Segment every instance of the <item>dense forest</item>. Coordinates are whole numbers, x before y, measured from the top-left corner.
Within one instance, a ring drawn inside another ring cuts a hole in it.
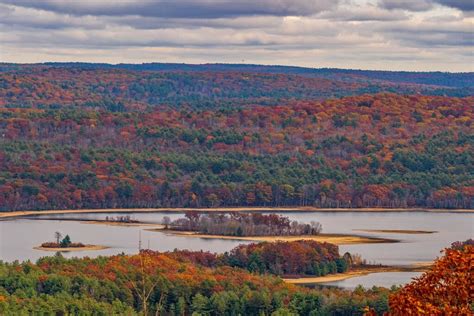
[[[329,274],[343,273],[351,268],[366,266],[363,262],[359,262],[352,260],[353,256],[346,252],[344,256],[340,256],[338,246],[326,242],[322,243],[309,240],[299,240],[297,241],[285,242],[281,241],[275,242],[265,242],[239,245],[230,251],[220,254],[200,251],[176,250],[166,254],[178,260],[185,259],[202,266],[213,268],[224,266],[236,267],[245,269],[251,272],[257,272],[263,274],[271,274],[281,276],[323,276]],[[354,254],[354,259],[358,256]]]
[[[381,93],[415,94],[466,97],[474,94],[473,74],[407,73],[367,72],[350,72],[346,73],[335,70],[312,72],[313,76],[301,71],[288,71],[283,67],[276,69],[257,67],[238,67],[204,68],[198,71],[184,66],[180,68],[154,67],[107,67],[93,64],[80,66],[16,65],[0,65],[0,106],[10,108],[30,108],[53,109],[68,107],[81,107],[118,112],[137,110],[163,105],[178,108],[185,106],[195,109],[224,108],[234,109],[254,104],[263,105],[280,105],[287,104],[289,100],[318,100],[355,95]]]
[[[229,266],[224,260],[216,264],[217,255],[201,252],[178,252],[162,253],[145,250],[133,256],[119,255],[110,257],[65,259],[60,255],[42,258],[34,264],[30,262],[0,263],[0,314],[5,315],[53,314],[60,315],[68,314],[119,315],[270,315],[276,316],[291,315],[382,315],[468,315],[472,314],[473,280],[471,275],[474,256],[472,242],[457,243],[450,249],[445,249],[445,256],[435,261],[432,269],[413,282],[401,289],[374,288],[367,290],[360,287],[350,291],[335,288],[309,289],[288,284],[272,274],[261,274],[258,269],[251,273],[244,269]],[[286,249],[278,244],[258,244],[249,246],[251,258],[257,252],[263,254],[272,252],[263,248]],[[298,264],[310,264],[324,258],[302,257]],[[291,246],[290,253],[300,252],[301,245],[286,243]],[[328,245],[320,244],[319,253],[323,254]],[[273,260],[270,255],[266,260]]]
[[[152,64],[139,66],[90,64],[24,65],[2,64],[0,72],[0,210],[138,207],[290,206],[341,207],[407,207],[474,208],[474,135],[472,131],[474,99],[470,90],[473,74],[403,73],[297,69],[212,65],[195,69],[190,66]],[[439,93],[441,89],[455,89],[456,93]]]

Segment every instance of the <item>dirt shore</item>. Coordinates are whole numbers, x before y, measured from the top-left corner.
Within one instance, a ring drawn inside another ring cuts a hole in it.
[[[366,275],[373,273],[390,272],[423,272],[429,269],[432,264],[431,261],[427,263],[421,263],[407,267],[383,266],[378,267],[378,266],[359,268],[344,273],[332,274],[328,275],[319,277],[312,277],[290,278],[282,278],[285,282],[294,284],[305,285],[324,283],[334,282],[361,276]]]
[[[384,233],[401,234],[430,234],[437,233],[437,231],[414,230],[405,230],[385,229],[379,230],[375,229],[353,229],[353,231],[366,232]]]
[[[108,249],[109,247],[97,245],[86,245],[83,247],[74,247],[58,248],[40,247],[42,246],[34,247],[33,249],[45,251],[58,252],[64,252],[83,251],[88,251],[99,250]]]
[[[0,218],[9,218],[29,216],[60,214],[94,213],[120,213],[163,212],[181,212],[190,211],[213,212],[240,212],[244,211],[261,212],[415,212],[450,213],[474,213],[474,209],[437,209],[415,208],[340,208],[336,209],[332,208],[300,207],[225,207],[221,208],[132,208],[102,209],[54,210],[32,211],[22,211],[0,212]]]
[[[195,233],[196,232],[187,232],[157,229],[149,229],[147,230],[171,234],[177,236],[198,238],[211,239],[217,239],[236,240],[247,241],[268,242],[285,241],[308,240],[312,240],[320,242],[326,242],[338,245],[358,244],[379,243],[394,243],[399,242],[399,240],[382,238],[353,235],[335,234],[321,234],[312,236],[308,235],[302,236],[246,236],[242,237],[236,236],[211,235]]]

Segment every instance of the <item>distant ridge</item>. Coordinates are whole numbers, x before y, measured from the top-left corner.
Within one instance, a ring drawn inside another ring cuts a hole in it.
[[[231,71],[257,73],[286,74],[315,78],[334,79],[349,82],[363,82],[369,80],[375,80],[388,81],[394,83],[408,83],[440,86],[444,87],[461,88],[474,87],[474,72],[453,73],[447,72],[422,72],[400,71],[370,70],[350,69],[328,68],[311,68],[295,66],[268,65],[248,64],[228,64],[220,63],[196,64],[174,63],[152,63],[132,64],[124,63],[118,64],[96,63],[72,62],[47,62],[38,64],[12,64],[6,63],[0,64],[0,71],[6,71],[11,68],[22,67],[46,66],[55,67],[72,67],[86,69],[123,69],[137,71],[155,71],[166,72],[175,71],[198,72],[226,72]]]

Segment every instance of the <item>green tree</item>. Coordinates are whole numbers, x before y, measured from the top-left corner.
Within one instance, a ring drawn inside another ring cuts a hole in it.
[[[71,242],[70,236],[68,235],[67,235],[61,240],[60,245],[62,248],[66,248],[70,246]]]
[[[210,315],[210,308],[209,299],[200,293],[198,293],[193,297],[192,302],[193,316],[196,312],[197,314],[198,315]]]

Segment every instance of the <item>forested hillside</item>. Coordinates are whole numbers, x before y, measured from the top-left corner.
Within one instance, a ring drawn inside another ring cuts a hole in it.
[[[0,315],[27,315],[31,314],[52,315],[209,315],[332,315],[336,314],[349,315],[362,315],[367,306],[380,313],[388,310],[388,296],[392,291],[382,288],[376,288],[369,290],[360,289],[354,292],[335,288],[316,291],[288,284],[278,277],[267,274],[251,273],[245,270],[222,265],[209,267],[196,262],[208,256],[215,258],[214,254],[200,252],[178,253],[160,253],[147,250],[132,256],[119,255],[110,257],[65,259],[61,256],[41,258],[35,265],[29,262],[17,263],[0,263]]]
[[[474,97],[433,96],[428,94],[441,87],[385,80],[359,81],[336,80],[338,72],[330,79],[283,73],[188,71],[142,71],[100,66],[86,67],[35,65],[3,65],[0,80],[0,209],[7,211],[25,209],[131,207],[282,206],[359,207],[413,207],[474,208],[474,147],[473,121]],[[458,81],[469,82],[469,74],[459,74]]]
[[[233,109],[237,106],[245,106],[250,104],[271,105],[281,105],[292,99],[303,100],[311,100],[371,93],[388,92],[403,94],[445,95],[454,96],[468,96],[473,94],[473,74],[448,75],[432,74],[433,80],[426,80],[429,75],[416,73],[392,75],[394,80],[390,82],[391,77],[383,72],[359,72],[353,71],[345,73],[337,70],[330,70],[315,72],[292,72],[281,66],[282,73],[272,73],[278,70],[272,68],[224,67],[228,71],[215,71],[221,69],[213,67],[203,68],[176,67],[166,72],[166,67],[137,66],[133,67],[108,67],[92,64],[86,64],[81,66],[15,65],[4,65],[0,74],[0,106],[11,108],[35,108],[54,109],[75,106],[119,112],[130,110],[142,110],[150,106],[165,105],[177,108],[188,106],[199,109],[224,107]]]
[[[444,250],[444,256],[436,260],[432,268],[420,277],[401,289],[394,287],[390,290],[376,287],[365,291],[361,286],[352,291],[329,287],[315,290],[286,283],[274,274],[310,266],[333,266],[338,270],[333,260],[339,256],[337,246],[331,244],[299,241],[290,243],[264,243],[238,247],[229,254],[218,255],[200,251],[178,251],[163,253],[145,250],[135,255],[120,255],[108,257],[64,259],[61,255],[41,258],[34,264],[30,262],[0,263],[0,315],[28,315],[32,314],[51,315],[181,315],[338,315],[470,315],[472,311],[472,298],[473,290],[472,267],[474,255],[472,240],[454,243],[452,247]]]

